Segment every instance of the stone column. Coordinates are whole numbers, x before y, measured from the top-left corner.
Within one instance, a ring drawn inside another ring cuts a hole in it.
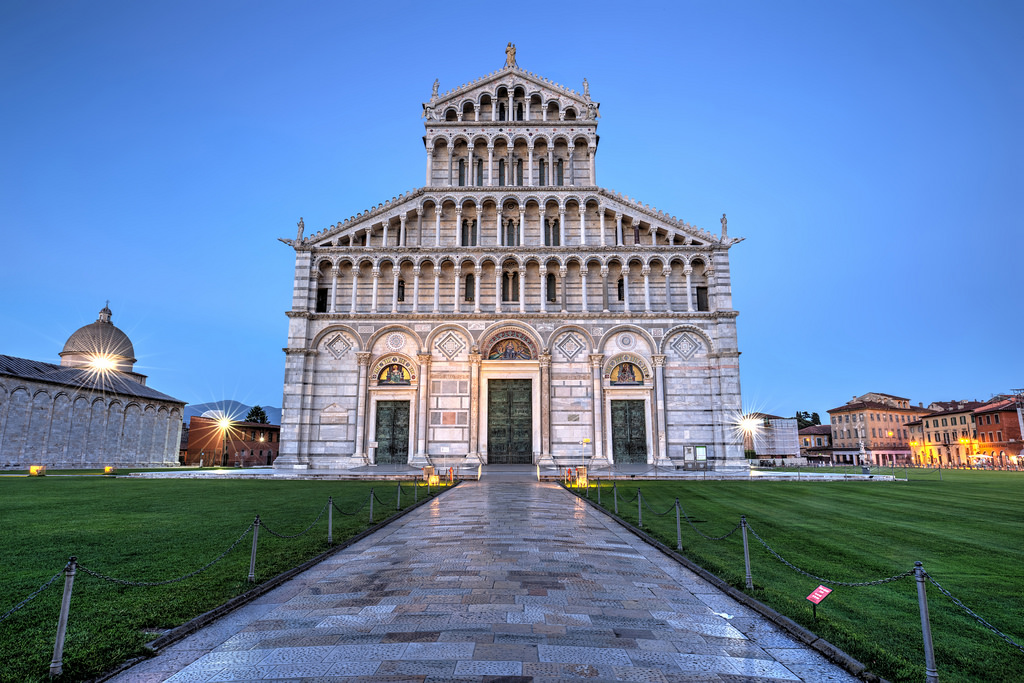
[[[482,246],[482,219],[483,211],[482,206],[477,206],[477,220],[475,229],[476,233],[475,246]]]
[[[469,457],[476,457],[483,464],[483,459],[479,451],[479,426],[480,404],[480,380],[481,358],[480,353],[469,353],[469,358],[471,370],[470,399],[469,432]]]
[[[664,267],[662,272],[664,279],[665,301],[665,310],[671,312],[673,307],[670,286],[671,288],[671,266]]]
[[[400,270],[396,264],[393,268],[393,280],[392,303],[391,313],[398,313],[398,290]]]
[[[371,313],[377,313],[378,299],[378,289],[380,273],[380,269],[377,265],[372,268],[372,276],[373,280],[371,302]]]
[[[581,205],[579,209],[580,233],[580,245],[586,246],[586,231],[585,210],[585,206]]]
[[[715,312],[717,309],[716,302],[716,298],[714,294],[713,280],[716,272],[710,268],[705,270],[708,295],[708,306],[709,312]]]
[[[545,265],[540,268],[541,294],[540,310],[543,314],[547,312],[547,301],[548,297],[547,286],[547,267]]]
[[[588,304],[587,281],[588,266],[584,263],[581,267],[580,274],[581,272],[581,282],[582,304],[582,310],[584,313],[588,312]]]
[[[336,266],[332,268],[332,283],[331,296],[329,310],[330,313],[336,313],[336,307],[337,291],[340,269]]]
[[[508,93],[508,100],[507,115],[506,120],[511,122],[515,120],[514,99],[514,93],[513,89],[509,89]]]
[[[575,185],[574,178],[574,145],[570,143],[568,146],[568,154],[569,158],[568,169],[569,181],[568,185],[573,186]]]
[[[448,186],[453,186],[453,157],[454,145],[450,143],[447,147],[448,159]]]
[[[616,222],[616,245],[619,246],[624,245],[623,231],[622,228],[623,214],[619,212],[615,212]]]
[[[505,229],[503,221],[501,207],[496,205],[496,216],[497,238],[497,242],[498,246],[505,246],[505,234],[504,236]]]
[[[477,266],[474,271],[474,312],[477,313],[481,312],[481,289],[482,267]]]
[[[604,428],[603,405],[602,379],[601,374],[603,362],[603,354],[591,353],[589,357],[591,365],[593,392],[593,414],[594,428],[593,437],[595,458],[605,458],[609,465],[613,463],[611,455],[606,453],[604,447]]]
[[[599,212],[600,226],[600,239],[599,243],[602,247],[606,246],[605,225],[605,211],[603,207],[599,207],[598,212]]]
[[[439,296],[440,288],[441,268],[441,264],[438,264],[434,269],[434,280],[433,303],[432,311],[435,313],[439,312]]]
[[[435,246],[438,247],[440,246],[440,237],[441,233],[440,229],[441,217],[441,207],[436,204],[434,208],[435,218]]]
[[[495,312],[499,313],[502,312],[502,293],[501,289],[502,285],[502,279],[503,269],[500,264],[495,267]]]
[[[381,246],[386,248],[388,245],[389,231],[389,227],[390,221],[386,220],[382,222],[382,242]]]
[[[666,355],[654,354],[651,358],[655,368],[655,374],[657,433],[656,446],[656,462],[668,464],[668,457],[666,423],[666,407],[664,369],[666,359]]]
[[[559,275],[561,282],[561,312],[566,314],[567,310],[567,267],[563,266],[559,270]]]
[[[621,276],[623,280],[623,291],[624,309],[627,314],[631,311],[630,305],[629,284],[629,265],[627,263],[621,272]]]
[[[313,298],[313,310],[316,311],[316,301],[318,297],[319,285],[322,275],[319,270],[314,270],[310,276],[310,282]],[[307,294],[307,302],[308,300],[308,292]]]
[[[564,207],[559,206],[559,246],[566,246],[565,220],[565,211]]]
[[[358,367],[358,377],[355,445],[354,453],[356,457],[366,460],[365,436],[366,422],[365,418],[367,398],[368,368],[372,354],[368,352],[356,352]]]
[[[596,148],[588,144],[588,148],[589,176],[591,186],[596,186],[596,170],[595,166],[596,152]]]
[[[609,269],[607,265],[602,265],[600,269],[600,273],[602,280],[602,295],[603,313],[609,313],[608,288],[608,277]]]
[[[525,208],[524,206],[520,208],[520,218],[516,233],[515,246],[521,246],[524,240],[525,220]]]
[[[404,213],[400,217],[400,227],[399,246],[404,247],[408,246],[407,243],[407,233],[406,229],[407,217]]]
[[[650,284],[649,280],[650,270],[649,265],[641,268],[641,274],[644,279],[644,292],[645,312],[651,312]]]
[[[530,101],[531,101],[528,95],[525,100],[524,119],[528,122],[530,119]]]
[[[432,148],[426,151],[427,156],[426,161],[426,186],[431,186],[432,182],[431,181],[432,172],[433,152]]]
[[[686,309],[689,313],[693,311],[691,284],[692,266],[688,265],[684,268],[685,282]]]
[[[473,177],[473,170],[472,166],[473,162],[473,148],[468,146],[467,155],[467,164],[466,168],[465,185],[468,187],[474,186]]]
[[[556,178],[555,169],[553,161],[554,157],[553,152],[553,142],[548,145],[548,186],[556,186]]]
[[[486,182],[487,186],[493,186],[493,174],[492,170],[493,166],[493,154],[494,148],[493,144],[487,144],[487,151],[488,154],[487,165]]]
[[[413,297],[412,313],[418,313],[419,292],[421,269],[419,265],[415,265],[413,269],[414,278]]]
[[[352,289],[351,296],[350,313],[355,313],[357,310],[357,290],[359,273],[358,264],[354,264],[352,271]]]
[[[428,407],[430,380],[431,354],[416,354],[419,365],[418,392],[417,446],[416,450],[415,463],[409,463],[416,465],[427,465],[427,431]]]
[[[416,232],[417,230],[417,245],[422,247],[423,240],[422,223],[423,211],[422,207],[417,207],[416,211],[417,221]]]
[[[460,297],[459,293],[461,282],[461,266],[457,266],[454,270],[454,288],[453,286],[454,295],[453,310],[455,314],[460,313]]]
[[[525,289],[526,267],[520,267],[519,272],[519,313],[525,313]]]
[[[461,247],[462,233],[462,207],[457,205],[456,210],[456,219],[455,223],[456,227],[456,244]]]
[[[533,156],[534,148],[531,143],[528,147],[528,163],[526,185],[534,186],[534,176],[533,169],[534,161]]]
[[[541,353],[538,357],[541,375],[540,381],[541,415],[541,454],[539,464],[552,465],[553,461],[551,453],[550,386],[551,355],[547,353]]]

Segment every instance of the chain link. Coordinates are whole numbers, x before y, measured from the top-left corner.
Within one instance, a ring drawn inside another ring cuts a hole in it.
[[[837,581],[817,576],[806,571],[794,565],[784,558],[766,543],[748,523],[747,527],[757,540],[774,556],[785,565],[798,572],[816,580],[824,584],[849,587],[859,587],[879,585],[903,579],[914,575],[914,570],[912,569],[896,575],[876,580],[863,582],[849,582]]]
[[[349,513],[344,511],[339,508],[337,504],[332,501],[332,505],[336,511],[343,515],[350,516],[354,516],[358,514],[368,505],[370,499],[367,499],[358,509],[353,512]]]
[[[26,598],[6,612],[0,618],[0,622],[2,622],[17,611],[21,609],[46,589],[58,578],[63,574],[64,569],[62,569],[39,588],[33,592]]]
[[[944,588],[929,574],[925,571],[925,575],[928,579],[940,592],[951,600],[956,605],[962,609],[979,623],[987,628],[1013,647],[1024,652],[1024,647],[1014,641],[1008,636],[992,625],[979,615],[965,605]]]
[[[199,569],[178,578],[156,582],[152,582],[132,581],[113,577],[105,575],[87,568],[80,564],[78,565],[78,569],[92,576],[106,581],[133,586],[158,586],[176,583],[192,577],[199,574],[208,569],[221,560],[237,546],[253,528],[254,524],[250,524],[230,547],[210,562]]]
[[[716,541],[724,540],[740,529],[742,525],[738,524],[725,534],[721,536],[710,536],[702,532],[693,522],[685,511],[685,509],[680,506],[680,513],[690,527],[700,536],[707,540]]]
[[[674,503],[664,512],[660,513],[656,511],[650,506],[646,500],[643,500],[643,505],[653,514],[657,516],[664,516],[670,513],[675,507]]]
[[[627,500],[628,499],[619,499],[620,504],[621,503],[630,503],[636,500],[638,495],[639,495],[639,489],[638,492],[631,498]]]
[[[328,505],[326,502],[325,504],[311,524],[303,531],[293,535],[286,535],[280,534],[268,528],[262,518],[260,521],[261,528],[273,536],[284,539],[288,539],[297,538],[306,534],[318,523],[327,509]]]

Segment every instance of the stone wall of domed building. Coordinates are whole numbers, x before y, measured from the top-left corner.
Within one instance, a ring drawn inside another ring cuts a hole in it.
[[[184,402],[146,386],[144,376],[134,372],[134,350],[126,335],[110,322],[111,311],[104,307],[97,321],[78,330],[69,339],[62,352],[60,365],[0,355],[0,468],[24,469],[31,465],[45,465],[52,468],[95,468],[111,465],[122,467],[163,467],[177,464]]]

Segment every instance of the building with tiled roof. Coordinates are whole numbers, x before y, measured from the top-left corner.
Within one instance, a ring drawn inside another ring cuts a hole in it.
[[[97,321],[74,332],[60,353],[60,365],[9,356],[0,355],[0,468],[25,468],[32,464],[57,468],[92,468],[110,465],[126,467],[159,467],[177,464],[184,403],[145,385],[145,376],[134,371],[134,348],[127,336],[110,322],[111,310],[104,306]]]
[[[832,430],[830,425],[811,425],[799,430],[800,455],[804,457],[811,463],[830,463],[833,459],[833,452],[831,440]]]
[[[927,406],[930,413],[908,425],[911,436],[909,442],[912,453],[912,463],[924,466],[943,466],[947,467],[972,465],[977,453],[977,437],[974,410],[985,404],[977,401],[934,401]]]
[[[834,459],[838,463],[872,464],[877,465],[906,464],[911,463],[910,433],[907,425],[932,412],[922,406],[912,407],[908,398],[880,393],[868,393],[853,398],[845,404],[829,411],[832,434]]]
[[[1021,435],[1024,430],[1024,395],[1002,396],[973,410],[977,434],[976,453],[975,464],[989,464],[1000,467],[1024,467],[1024,440]]]

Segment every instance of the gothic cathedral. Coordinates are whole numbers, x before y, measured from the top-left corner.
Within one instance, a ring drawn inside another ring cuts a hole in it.
[[[295,249],[295,280],[287,346],[279,468],[343,469],[373,464],[439,465],[516,464],[604,466],[629,463],[720,470],[744,464],[742,446],[731,428],[741,408],[735,309],[731,299],[729,248],[740,240],[728,237],[725,216],[717,235],[597,185],[598,103],[592,100],[586,80],[580,93],[518,68],[511,43],[503,69],[439,95],[437,81],[425,110],[426,185],[306,237],[301,219],[296,239],[282,240]]]

